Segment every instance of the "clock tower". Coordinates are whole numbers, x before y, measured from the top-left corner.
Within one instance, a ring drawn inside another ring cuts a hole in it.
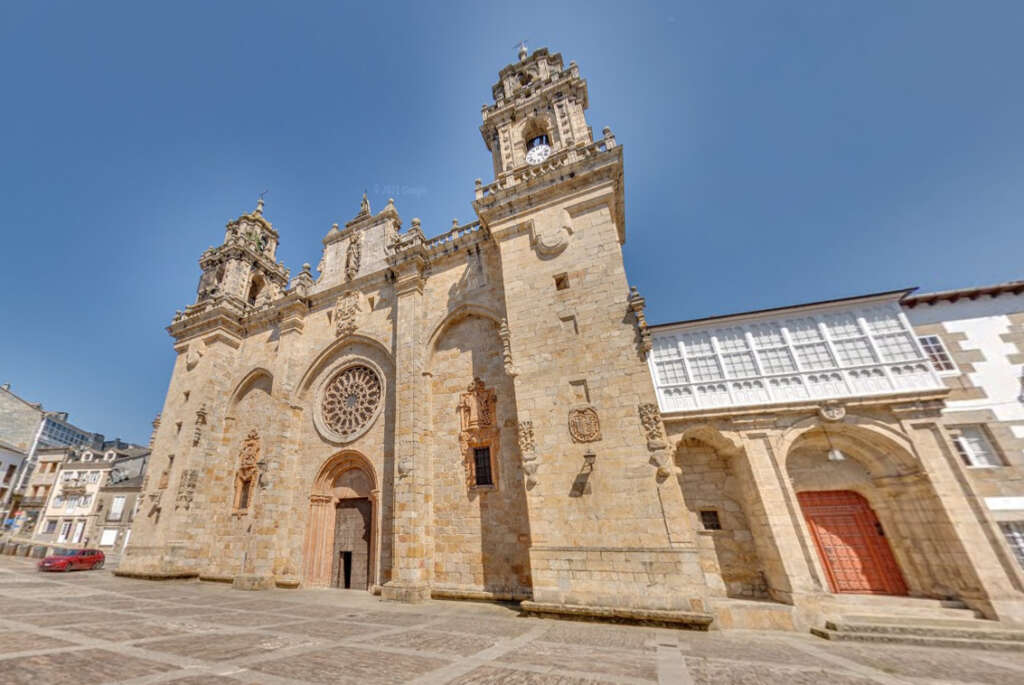
[[[506,328],[520,438],[530,524],[530,565],[533,599],[523,604],[529,611],[558,613],[567,605],[625,612],[651,609],[699,613],[704,610],[707,587],[696,543],[695,524],[683,501],[672,454],[664,440],[654,387],[645,361],[651,342],[643,312],[644,299],[628,285],[621,247],[625,240],[623,152],[609,128],[596,140],[585,117],[588,101],[587,84],[573,61],[565,68],[561,56],[541,49],[502,69],[492,91],[494,103],[483,107],[481,133],[493,159],[495,179],[489,184],[477,180],[474,209],[499,251]],[[615,581],[609,581],[607,568],[615,568]]]
[[[485,105],[482,110],[483,123],[480,129],[486,145],[492,153],[495,179],[529,164],[540,164],[551,155],[593,141],[592,132],[585,119],[584,112],[588,106],[586,81],[580,77],[577,65],[573,61],[564,69],[561,54],[550,55],[547,49],[539,49],[529,56],[521,49],[519,62],[506,66],[499,74],[499,81],[492,86],[494,105]]]

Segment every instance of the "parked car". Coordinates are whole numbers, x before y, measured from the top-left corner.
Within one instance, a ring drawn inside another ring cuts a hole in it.
[[[105,556],[102,551],[94,549],[59,549],[53,554],[42,559],[37,566],[39,571],[67,571],[83,569],[101,569],[105,561]]]

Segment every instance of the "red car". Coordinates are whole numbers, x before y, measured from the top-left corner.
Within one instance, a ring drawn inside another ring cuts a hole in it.
[[[45,557],[38,564],[38,571],[68,571],[80,569],[99,569],[104,565],[105,556],[102,551],[94,549],[58,549],[53,555]]]

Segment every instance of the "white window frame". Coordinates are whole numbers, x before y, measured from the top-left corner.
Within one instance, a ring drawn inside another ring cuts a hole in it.
[[[998,468],[1006,465],[999,451],[983,425],[979,424],[958,426],[954,428],[953,440],[959,455],[967,468]],[[971,446],[971,442],[964,436],[964,431],[974,431],[986,446],[991,456],[981,455]]]
[[[84,533],[85,521],[79,519],[75,524],[74,531],[71,542],[76,544],[80,542]]]
[[[932,334],[933,335],[918,335],[918,342],[936,373],[942,376],[960,375],[959,369],[949,352],[941,336]],[[947,369],[941,369],[937,366],[930,350],[928,346],[937,347],[937,353],[942,357],[944,362],[948,363],[953,368]]]
[[[67,541],[69,536],[71,532],[72,522],[70,521],[65,521],[60,524],[57,542],[63,543]]]
[[[112,547],[116,544],[118,531],[118,528],[107,528],[103,529],[99,543],[98,543],[100,547]]]
[[[126,496],[115,496],[112,500],[110,509],[109,509],[107,518],[114,521],[119,520],[122,518],[124,511],[124,507],[126,500]]]
[[[1015,556],[1019,564],[1024,568],[1024,521],[1008,521],[999,523],[1000,528],[1008,545]]]

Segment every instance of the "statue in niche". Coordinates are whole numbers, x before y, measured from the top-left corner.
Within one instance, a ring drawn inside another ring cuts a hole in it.
[[[493,486],[496,482],[494,466],[498,451],[499,428],[496,417],[496,404],[497,398],[495,389],[487,388],[481,378],[475,378],[465,392],[461,394],[458,407],[460,416],[460,436],[459,440],[464,462],[468,487],[472,489],[484,486]],[[476,459],[477,449],[488,449],[490,461],[488,483],[482,482],[485,478],[478,478]]]

